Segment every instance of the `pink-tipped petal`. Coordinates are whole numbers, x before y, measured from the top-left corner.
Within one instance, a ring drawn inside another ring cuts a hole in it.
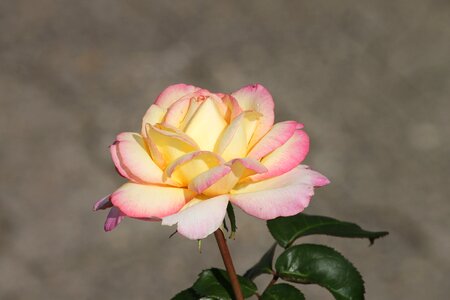
[[[223,159],[215,153],[208,151],[194,151],[196,152],[191,152],[180,157],[168,165],[165,171],[165,175],[176,181],[183,185],[187,185],[191,180],[200,174],[210,169],[223,163]]]
[[[262,164],[258,161],[252,158],[248,157],[249,158],[237,158],[230,161],[226,163],[226,165],[233,166],[234,166],[239,163],[240,164],[246,169],[250,171],[254,174],[260,174],[268,172],[268,169]]]
[[[109,195],[99,200],[94,204],[93,209],[94,211],[103,210],[114,206],[110,200],[110,196],[112,195]]]
[[[178,212],[184,205],[188,201],[195,195],[193,193],[186,189],[153,185],[146,185],[131,183],[127,183],[123,185],[111,195],[111,200],[114,206],[118,207],[125,214],[130,217],[137,218],[160,218]]]
[[[156,104],[161,107],[166,109],[172,105],[175,102],[184,96],[191,93],[201,90],[200,88],[191,85],[181,84],[175,84],[166,88],[157,98],[155,102],[155,104]]]
[[[251,110],[256,111],[262,114],[262,117],[250,141],[249,146],[251,147],[255,144],[269,131],[272,126],[274,122],[274,104],[273,99],[270,93],[266,88],[259,84],[252,84],[244,87],[231,94],[237,101],[242,110],[245,111]]]
[[[311,170],[304,166],[300,166],[287,173],[270,179],[254,183],[238,185],[231,193],[230,201],[239,207],[245,212],[251,215],[261,219],[267,220],[282,216],[291,216],[300,212],[309,205],[310,200],[314,193],[314,186],[321,186],[329,182],[324,176],[317,172]]]
[[[170,225],[178,224],[177,229],[178,233],[192,240],[197,240],[205,238],[219,228],[221,225],[225,216],[229,198],[229,195],[221,195],[216,197],[204,200],[193,199],[193,204],[188,203],[180,212],[166,217],[162,219],[162,225]]]
[[[260,159],[281,146],[287,142],[293,135],[295,131],[300,124],[294,121],[286,121],[275,124],[270,130],[253,148],[248,154],[247,156],[256,159]]]
[[[119,175],[123,177],[131,180],[135,182],[139,182],[140,180],[139,179],[134,177],[129,171],[125,169],[120,160],[117,151],[117,145],[118,141],[116,141],[111,145],[110,145],[109,149],[115,168]]]
[[[213,168],[207,171],[202,173],[196,177],[189,183],[188,188],[196,193],[200,194],[204,192],[208,188],[217,182],[225,176],[231,172],[231,167],[225,165],[221,165]]]
[[[191,105],[192,99],[190,98],[193,98],[195,94],[187,94],[189,95],[183,97],[175,102],[169,107],[166,115],[164,119],[164,124],[166,124],[177,127],[178,128],[183,120],[184,120],[188,112]]]
[[[309,137],[303,130],[296,130],[290,139],[280,147],[264,157],[261,161],[262,164],[268,168],[268,172],[261,174],[252,175],[251,180],[256,181],[281,175],[291,170],[300,164],[306,156],[309,150]]]
[[[225,119],[229,124],[235,118],[242,113],[242,110],[237,101],[233,96],[226,94],[218,94],[219,97],[222,98],[223,103],[226,105]]]
[[[228,194],[231,189],[238,183],[240,179],[253,174],[267,172],[267,169],[259,162],[250,158],[245,158],[241,159],[235,159],[224,164],[211,169],[195,177],[189,184],[188,188],[193,191],[200,194],[201,193],[208,196],[214,196],[224,194]]]
[[[104,226],[104,230],[107,232],[108,232],[116,228],[120,223],[126,215],[122,212],[116,207],[112,207],[107,216]]]
[[[146,137],[146,127],[145,129],[146,124],[154,125],[158,123],[161,123],[165,115],[167,110],[155,104],[152,104],[145,114],[142,120],[142,125],[141,132],[142,136]]]
[[[134,182],[145,183],[164,183],[163,178],[163,172],[153,161],[143,138],[139,133],[125,132],[118,135],[114,144],[110,148],[112,158],[115,165],[120,174],[126,178]]]
[[[146,128],[147,136],[148,136],[147,141],[151,155],[162,168],[166,168],[167,164],[188,153],[198,150],[198,146],[189,136],[175,128],[161,124],[153,125],[147,124]]]
[[[220,138],[215,147],[215,152],[221,155],[226,161],[237,157],[245,157],[247,153],[249,143],[254,133],[261,115],[260,113],[253,111],[245,111],[232,120],[231,124],[227,126]]]

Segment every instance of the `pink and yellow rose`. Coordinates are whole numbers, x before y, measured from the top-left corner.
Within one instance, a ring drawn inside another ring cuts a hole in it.
[[[129,181],[113,193],[95,204],[94,210],[111,208],[105,224],[105,231],[113,230],[124,217],[153,221],[162,221],[163,225],[177,225],[177,232],[191,239],[203,239],[220,227],[226,214],[226,209],[229,202],[251,215],[264,220],[294,215],[304,210],[308,205],[316,187],[328,184],[329,179],[301,164],[309,150],[309,137],[303,130],[303,125],[294,121],[287,121],[274,124],[274,104],[271,94],[260,84],[246,86],[231,94],[213,93],[191,85],[177,84],[167,87],[143,116],[141,133],[128,132],[120,133],[110,148],[112,158],[118,172]]]

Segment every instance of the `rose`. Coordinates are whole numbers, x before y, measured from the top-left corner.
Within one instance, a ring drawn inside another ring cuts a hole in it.
[[[105,231],[113,230],[124,217],[154,221],[161,220],[163,225],[177,225],[177,232],[191,239],[202,239],[216,230],[223,222],[229,201],[250,215],[266,220],[278,217],[295,215],[307,207],[316,187],[330,183],[327,178],[301,164],[309,149],[309,136],[302,130],[303,125],[294,121],[281,122],[274,125],[274,103],[269,91],[259,84],[246,86],[231,94],[212,93],[204,89],[184,84],[168,86],[159,96],[143,117],[141,133],[125,132],[118,135],[115,142],[109,147],[117,171],[129,181],[113,193],[95,204],[94,210],[111,208],[105,224]]]

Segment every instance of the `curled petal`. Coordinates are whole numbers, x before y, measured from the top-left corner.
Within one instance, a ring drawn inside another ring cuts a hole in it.
[[[108,232],[114,229],[117,227],[126,215],[122,212],[116,207],[112,207],[107,216],[104,226],[104,230],[107,232]]]
[[[160,218],[178,212],[184,205],[188,201],[195,195],[193,193],[186,189],[153,185],[146,185],[131,183],[127,183],[123,185],[111,195],[111,202],[129,217],[138,218]]]
[[[166,164],[190,152],[198,150],[198,145],[186,134],[174,128],[158,124],[153,126],[149,124],[146,125],[148,139],[149,149],[153,158],[160,163],[162,162],[164,165],[160,167],[164,168]]]
[[[287,142],[293,135],[295,131],[299,126],[300,124],[294,121],[286,121],[275,124],[270,130],[252,149],[247,156],[256,159],[260,159],[281,146]]]
[[[255,129],[262,114],[254,111],[247,111],[242,113],[231,122],[231,123],[224,131],[216,145],[215,152],[219,153],[225,160],[229,160],[238,157],[238,158],[246,156],[249,142],[251,139]]]
[[[233,96],[226,94],[222,94],[224,95],[220,95],[224,104],[226,105],[225,119],[229,124],[235,118],[242,113],[242,110],[237,101]]]
[[[236,159],[226,163],[225,165],[221,165],[211,169],[195,177],[189,184],[188,188],[193,191],[200,194],[201,193],[208,196],[214,196],[222,194],[227,194],[238,182],[241,178],[258,173],[262,173],[267,172],[267,169],[259,162],[250,158],[246,158],[242,159]]]
[[[189,94],[183,97],[175,102],[169,107],[166,115],[164,119],[164,123],[176,127],[180,127],[181,122],[186,118],[188,111],[194,109],[197,103],[193,99],[195,96],[195,94]],[[190,103],[194,103],[193,107]]]
[[[269,131],[272,126],[274,122],[274,104],[272,96],[266,88],[259,84],[255,84],[246,86],[231,94],[237,101],[242,110],[246,111],[250,110],[258,112],[262,114],[260,121],[249,143],[249,147],[251,147],[255,144]]]
[[[202,173],[196,177],[189,183],[188,188],[193,191],[199,194],[203,193],[207,189],[224,177],[231,172],[231,167],[225,165],[221,165],[213,168],[207,171]]]
[[[181,84],[175,84],[166,88],[157,98],[155,102],[155,104],[156,104],[161,107],[166,109],[172,105],[173,103],[187,94],[193,93],[202,89],[199,88],[191,85]]]
[[[180,157],[167,166],[165,173],[165,175],[182,184],[186,185],[194,178],[200,174],[210,169],[223,163],[223,159],[215,153],[208,151],[196,151],[184,155]]]
[[[145,183],[159,183],[157,184],[165,183],[163,180],[163,171],[155,164],[150,155],[149,150],[142,136],[139,133],[125,132],[118,135],[114,144],[110,148],[111,155],[114,163],[119,173],[126,178],[134,182]]]
[[[329,183],[328,179],[319,173],[311,170],[304,166],[299,166],[289,172],[279,176],[254,183],[238,184],[231,192],[231,196],[230,201],[239,207],[247,213],[258,218],[266,220],[282,216],[291,216],[300,212],[309,205],[310,199],[314,193],[314,186],[322,186]]]
[[[252,175],[250,180],[257,181],[283,174],[291,170],[300,164],[306,156],[309,150],[309,137],[303,130],[296,130],[290,139],[281,146],[273,151],[262,159],[261,163],[268,169],[268,173]]]
[[[142,127],[141,132],[142,136],[146,137],[146,127],[145,129],[146,124],[154,125],[158,123],[161,123],[163,119],[166,114],[166,109],[162,108],[156,104],[152,104],[145,114],[142,121]]]
[[[188,203],[186,205],[180,212],[163,218],[162,221],[162,225],[170,225],[178,224],[177,229],[178,233],[192,240],[197,240],[205,238],[219,228],[222,223],[225,216],[229,198],[229,195],[221,195],[213,198],[203,200],[195,198]]]

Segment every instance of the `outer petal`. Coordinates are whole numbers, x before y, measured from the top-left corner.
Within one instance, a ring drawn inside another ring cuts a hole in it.
[[[293,135],[295,131],[298,127],[299,123],[292,121],[286,121],[275,124],[270,130],[253,148],[248,154],[247,156],[256,159],[260,159],[281,146],[287,142]]]
[[[231,202],[239,207],[247,213],[261,219],[267,220],[282,216],[291,216],[300,212],[309,205],[310,199],[314,192],[314,186],[322,186],[329,183],[328,179],[319,173],[311,170],[304,166],[300,166],[280,176],[255,183],[243,184],[231,191]]]
[[[182,97],[187,94],[193,93],[201,89],[199,88],[191,85],[181,84],[175,84],[166,88],[157,98],[155,102],[155,104],[159,105],[161,107],[166,109],[176,101]]]
[[[110,196],[112,195],[109,195],[99,200],[94,204],[93,209],[94,211],[103,210],[114,206],[110,200]]]
[[[272,96],[266,88],[259,84],[254,84],[252,85],[246,86],[231,94],[235,97],[240,106],[243,111],[249,110],[253,110],[258,112],[263,115],[250,141],[249,146],[251,147],[257,142],[269,131],[272,126],[274,122],[274,104]]]
[[[126,215],[122,212],[121,212],[119,208],[115,207],[112,207],[107,216],[104,226],[104,230],[107,232],[108,232],[114,229],[117,227]]]
[[[117,190],[111,195],[111,202],[129,217],[138,218],[161,218],[179,211],[184,205],[188,201],[193,197],[193,193],[186,189],[171,187],[166,187],[154,185],[146,185],[131,183],[126,183]]]
[[[252,175],[251,180],[256,181],[280,175],[285,173],[291,170],[300,164],[306,156],[309,150],[309,137],[303,130],[296,130],[290,139],[280,147],[264,157],[261,161],[262,164],[268,168],[268,173]]]
[[[143,138],[139,133],[125,132],[118,135],[114,144],[110,148],[111,155],[118,172],[123,176],[134,182],[157,183],[164,183],[163,178],[163,172],[153,161]]]
[[[195,199],[188,203],[179,213],[165,217],[162,221],[162,225],[171,225],[178,224],[177,231],[184,236],[193,240],[197,240],[205,238],[219,228],[222,223],[225,216],[229,197],[228,195],[223,195],[204,200]]]

